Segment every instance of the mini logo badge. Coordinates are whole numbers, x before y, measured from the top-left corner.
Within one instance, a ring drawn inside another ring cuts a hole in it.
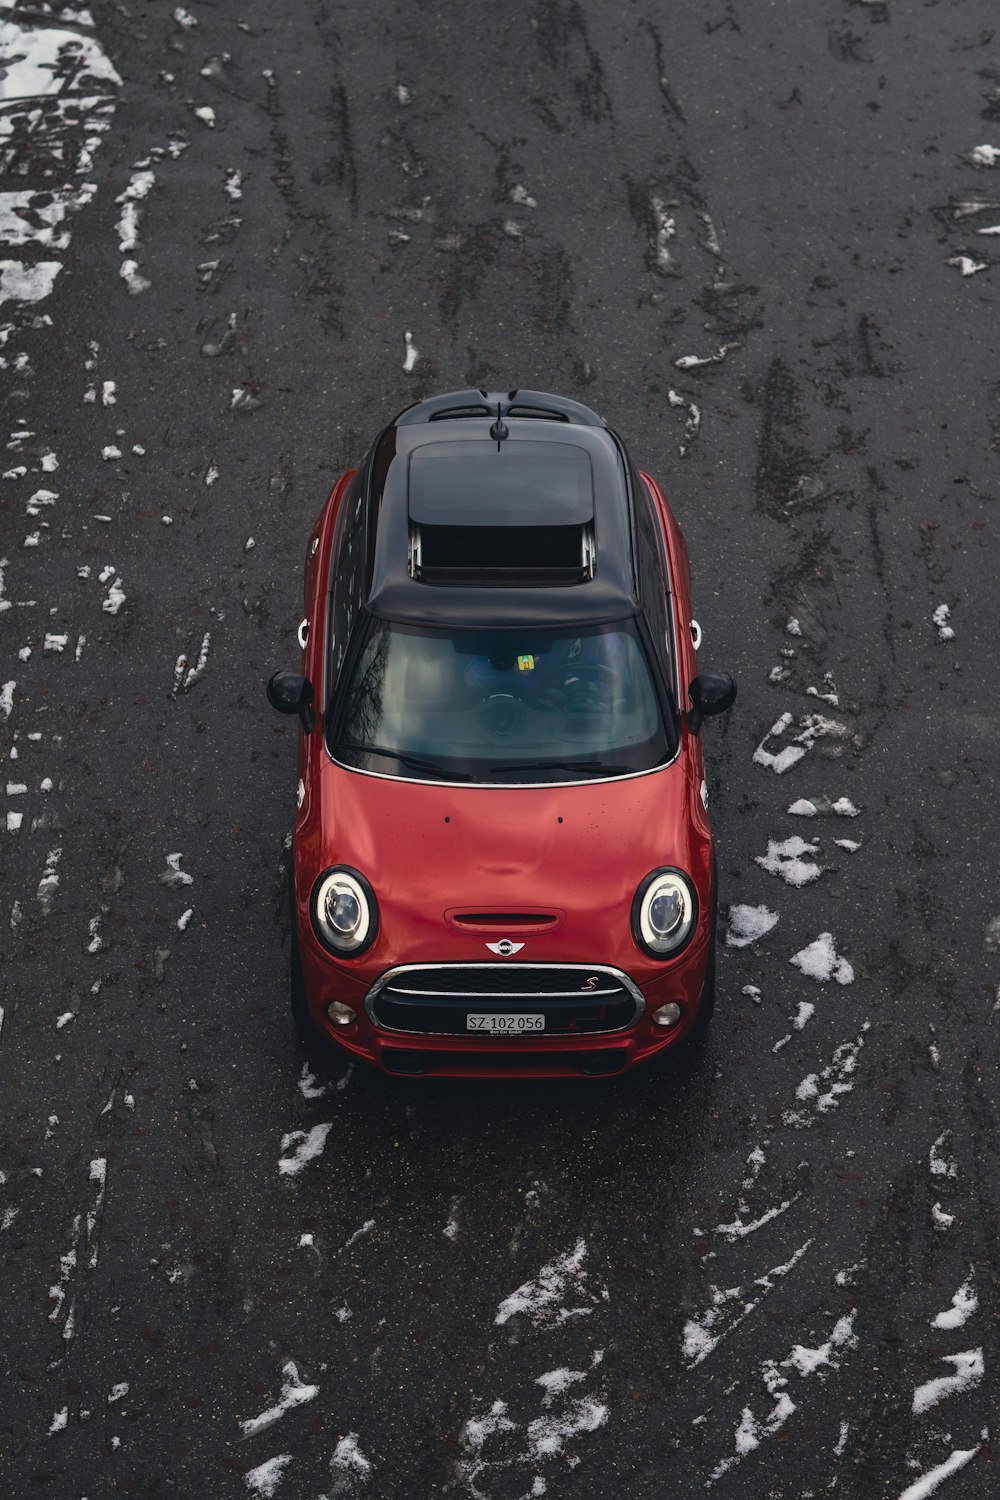
[[[591,975],[587,979],[583,985],[583,989],[589,991],[595,989],[599,981],[599,977]]]
[[[507,957],[516,954],[524,947],[524,943],[515,943],[508,939],[502,939],[495,943],[487,943],[486,945],[489,950],[499,956]]]

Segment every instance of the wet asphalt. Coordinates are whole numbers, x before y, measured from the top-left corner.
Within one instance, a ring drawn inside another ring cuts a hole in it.
[[[123,78],[53,295],[31,307],[5,302],[4,434],[30,473],[0,484],[6,598],[3,679],[17,681],[4,727],[21,827],[3,838],[0,1493],[12,1497],[527,1497],[895,1500],[937,1469],[946,1500],[981,1500],[996,1487],[989,1423],[996,1420],[1000,899],[996,878],[999,400],[996,331],[1000,173],[969,154],[1000,139],[1000,33],[986,1],[718,0],[675,6],[546,0],[502,6],[195,3],[175,21],[172,5],[94,5],[95,35]],[[554,389],[598,408],[666,488],[689,543],[704,662],[739,678],[737,710],[705,731],[723,908],[762,905],[779,919],[759,942],[721,950],[717,1015],[707,1046],[673,1065],[604,1085],[429,1086],[379,1078],[305,1046],[287,1014],[286,841],[294,814],[295,734],[264,701],[268,673],[296,663],[304,540],[335,476],[358,459],[380,424],[412,399],[468,385]],[[8,186],[53,187],[67,167],[30,135],[8,158]],[[796,835],[821,873],[798,888],[755,861]],[[788,962],[825,932],[849,967],[822,983]],[[120,195],[147,169],[135,248],[119,250]],[[278,1167],[317,1125],[330,1125],[322,1152],[295,1176]],[[847,797],[859,815],[790,815],[794,802]],[[765,761],[802,736],[803,757],[781,774]],[[33,520],[27,499],[43,481],[59,498]],[[132,294],[120,270],[129,257],[149,287]],[[193,883],[163,883],[171,853]]]

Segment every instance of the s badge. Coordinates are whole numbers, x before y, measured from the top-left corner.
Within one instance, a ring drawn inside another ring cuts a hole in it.
[[[487,948],[496,955],[505,957],[514,955],[524,947],[524,943],[515,943],[508,939],[502,939],[495,943],[486,943]]]

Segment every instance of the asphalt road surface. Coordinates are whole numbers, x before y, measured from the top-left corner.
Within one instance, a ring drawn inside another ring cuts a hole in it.
[[[6,1497],[302,1497],[801,1500],[980,1500],[996,1493],[1000,895],[996,874],[1000,373],[995,354],[1000,222],[1000,28],[989,0],[513,1],[505,6],[264,0],[20,5],[0,9],[4,437],[0,716],[8,754],[3,859],[0,1494]],[[735,672],[738,708],[705,730],[724,915],[719,1004],[708,1045],[676,1066],[608,1084],[446,1087],[381,1079],[304,1047],[287,1013],[286,843],[294,811],[296,730],[267,709],[265,677],[296,662],[304,540],[333,480],[398,408],[429,393],[478,384],[555,390],[596,406],[667,489],[690,543],[704,665]]]

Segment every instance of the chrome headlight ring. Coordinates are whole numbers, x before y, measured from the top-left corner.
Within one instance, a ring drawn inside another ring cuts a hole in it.
[[[662,867],[648,874],[640,884],[633,899],[631,916],[633,935],[638,946],[652,957],[667,960],[676,957],[690,942],[697,926],[698,900],[693,883],[685,873],[673,867]]]
[[[313,929],[322,946],[336,958],[354,958],[359,956],[373,943],[378,931],[378,907],[372,887],[360,872],[349,866],[335,866],[325,871],[314,883],[310,903]]]

